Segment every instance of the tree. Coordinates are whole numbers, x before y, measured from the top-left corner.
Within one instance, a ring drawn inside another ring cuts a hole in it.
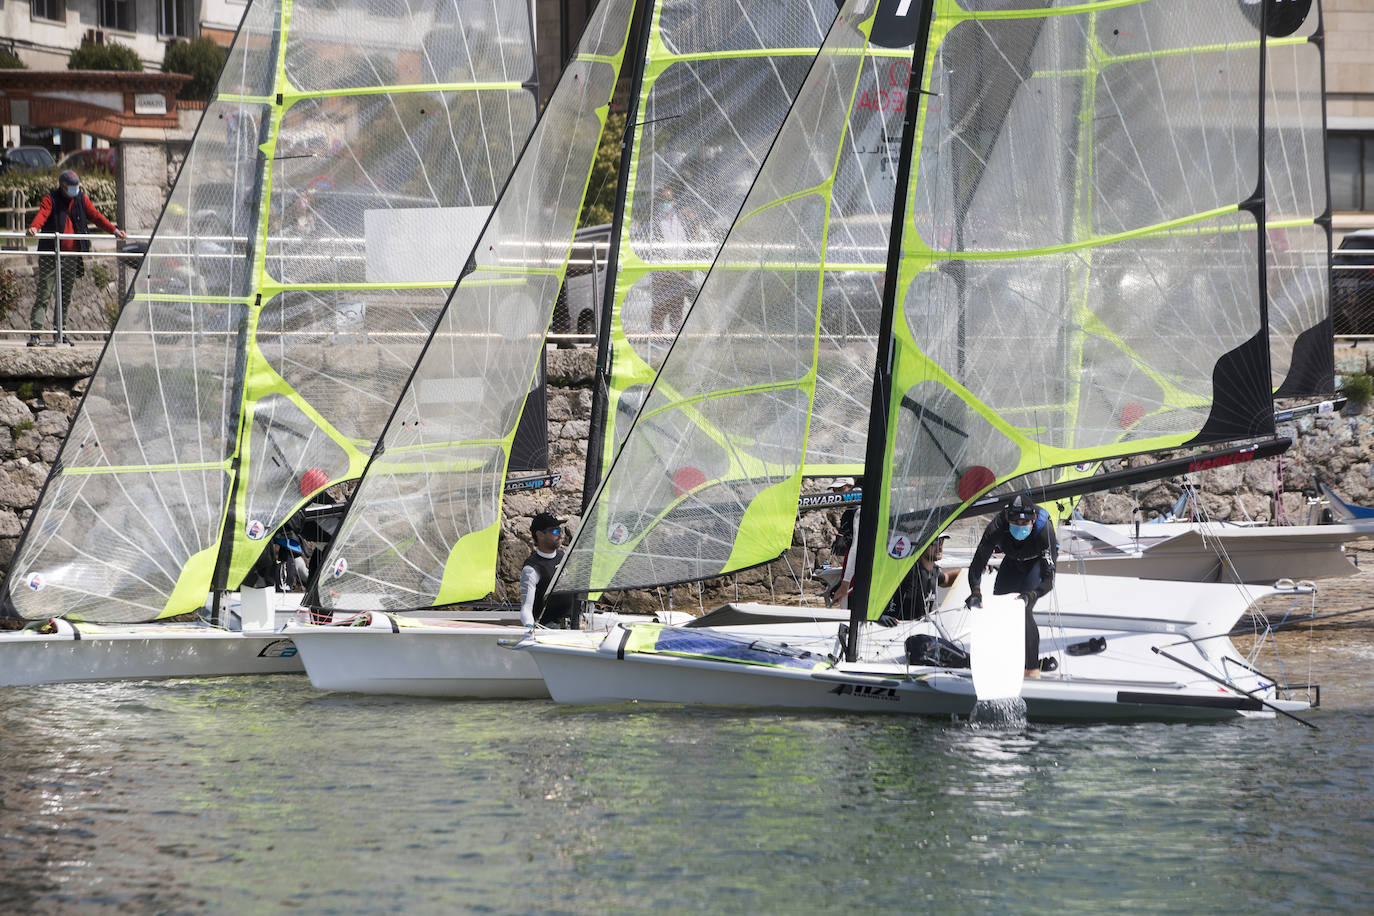
[[[67,65],[69,70],[99,70],[133,72],[141,72],[143,68],[142,61],[132,48],[118,42],[111,41],[100,44],[84,41],[81,45],[71,52]]]
[[[0,49],[0,69],[28,69],[27,66],[16,54],[9,50]]]
[[[219,75],[226,57],[224,49],[210,38],[203,36],[192,40],[175,40],[167,46],[161,68],[163,73],[176,73],[189,75],[193,78],[179,91],[178,98],[183,100],[208,101],[212,99]]]
[[[600,144],[596,152],[579,221],[579,227],[608,224],[612,221],[617,189],[617,179],[626,125],[626,114],[622,111],[608,113]]]

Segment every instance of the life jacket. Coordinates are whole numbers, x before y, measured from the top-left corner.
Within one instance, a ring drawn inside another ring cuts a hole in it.
[[[71,232],[84,236],[88,231],[85,194],[82,190],[74,197],[68,197],[60,186],[50,191],[48,196],[53,200],[52,209],[40,232],[46,234],[64,231],[67,216],[71,222]],[[48,235],[40,239],[38,251],[54,251],[54,239]],[[89,240],[76,240],[76,251],[86,252],[90,250]]]
[[[532,552],[522,565],[534,568],[538,574],[538,581],[536,586],[533,611],[536,622],[543,623],[573,618],[575,610],[575,600],[573,594],[557,592],[546,597],[547,584],[552,580],[555,571],[564,556],[564,551],[560,548],[553,557],[545,557],[536,552]]]

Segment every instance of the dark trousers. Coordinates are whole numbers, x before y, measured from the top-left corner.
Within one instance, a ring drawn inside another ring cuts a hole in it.
[[[1039,639],[1038,628],[1033,617],[1033,608],[1036,602],[1034,594],[1042,579],[1039,559],[1027,568],[1008,563],[1004,560],[998,572],[994,587],[994,595],[1029,593],[1034,597],[1027,603],[1025,610],[1025,670],[1039,669]]]
[[[56,284],[57,258],[52,254],[40,254],[35,297],[30,316],[30,328],[35,332],[41,330],[46,318],[48,305],[53,302]],[[64,323],[68,320],[70,301],[73,288],[81,271],[79,255],[63,258],[62,266],[61,289],[63,319]]]

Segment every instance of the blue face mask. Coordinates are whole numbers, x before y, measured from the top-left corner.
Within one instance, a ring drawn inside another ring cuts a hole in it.
[[[77,197],[81,190],[79,185],[64,185],[63,189],[66,195],[70,198]]]
[[[1010,524],[1009,529],[1011,535],[1014,539],[1019,541],[1024,540],[1031,534],[1031,525],[1023,525],[1025,526]]]

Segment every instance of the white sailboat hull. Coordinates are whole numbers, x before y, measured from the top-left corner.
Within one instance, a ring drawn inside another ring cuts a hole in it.
[[[234,675],[300,673],[304,670],[293,642],[279,631],[230,632],[192,624],[145,624],[82,633],[78,640],[69,632],[46,635],[31,631],[0,632],[0,687],[93,681],[212,677]]]
[[[516,650],[534,655],[553,699],[559,703],[583,705],[631,702],[649,702],[736,707],[787,708],[945,717],[973,715],[977,701],[969,672],[945,669],[859,665],[810,672],[673,656],[627,654],[622,658],[595,648],[535,643]],[[1273,717],[1272,709],[1255,700],[1213,684],[1155,680],[1127,681],[1116,678],[1074,678],[1053,675],[1023,681],[1022,694],[1028,719],[1055,721],[1211,721],[1251,716]],[[1288,712],[1309,708],[1307,702],[1266,699]]]
[[[1021,694],[1031,719],[1109,721],[1154,720],[1203,721],[1274,713],[1271,708],[1211,678],[1225,679],[1289,711],[1307,708],[1307,702],[1276,700],[1269,682],[1247,668],[1225,634],[1252,601],[1274,590],[1231,586],[1063,575],[1054,594],[1037,605],[1035,617],[1040,630],[1040,657],[1055,658],[1056,670],[1022,682]],[[867,627],[863,662],[820,665],[837,647],[837,624],[753,628],[748,635],[813,653],[814,662],[787,668],[755,659],[745,662],[700,657],[691,653],[626,651],[628,631],[621,627],[600,641],[529,639],[517,648],[535,657],[552,698],[560,703],[595,704],[637,701],[732,706],[802,708],[943,716],[972,714],[976,698],[969,670],[908,665],[905,654],[906,638],[920,633],[966,644],[976,614],[962,607],[968,589],[962,574],[933,618],[888,628]],[[985,596],[985,602],[1017,602],[1013,596]],[[723,628],[717,633],[738,635],[742,630]],[[1174,656],[1179,662],[1153,651],[1156,647]],[[1198,674],[1180,661],[1212,674]]]
[[[534,658],[499,647],[499,640],[516,641],[526,633],[521,627],[434,620],[433,625],[397,627],[351,627],[293,624],[287,631],[295,643],[312,685],[320,690],[456,698],[545,698],[549,695]],[[376,620],[391,620],[386,615],[376,614]]]

